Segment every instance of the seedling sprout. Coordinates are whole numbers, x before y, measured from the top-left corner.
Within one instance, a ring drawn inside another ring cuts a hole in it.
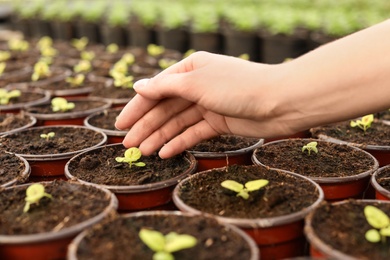
[[[8,91],[5,89],[1,89],[0,87],[0,105],[5,105],[9,104],[9,101],[13,98],[19,97],[21,95],[21,91],[16,89],[14,90]]]
[[[318,153],[317,144],[317,142],[313,141],[314,142],[310,142],[302,147],[302,151],[303,153],[306,149],[307,150],[309,155],[310,155],[311,151],[316,152],[314,153]]]
[[[240,183],[233,180],[226,180],[221,183],[221,186],[237,193],[236,197],[237,196],[239,196],[245,199],[249,199],[249,192],[255,191],[260,189],[265,186],[269,183],[269,181],[265,179],[259,179],[257,180],[249,181],[244,184],[244,185]]]
[[[149,55],[155,57],[160,55],[165,52],[165,48],[162,46],[161,46],[154,44],[149,44],[147,47],[147,51]]]
[[[36,183],[31,185],[26,189],[26,195],[25,199],[26,203],[23,210],[25,213],[29,211],[31,204],[39,204],[39,201],[44,197],[46,197],[52,199],[52,196],[49,194],[45,192],[45,188],[42,184]]]
[[[106,48],[106,51],[111,54],[115,54],[114,53],[118,52],[119,48],[117,44],[113,43],[109,44]]]
[[[72,87],[81,86],[83,83],[85,79],[85,75],[83,74],[78,74],[73,77],[68,77],[66,78],[66,82],[70,84]]]
[[[52,111],[55,112],[62,111],[60,112],[65,112],[69,110],[72,110],[75,106],[76,105],[72,102],[68,102],[65,98],[60,97],[56,97],[52,99],[51,103],[52,107]]]
[[[55,134],[54,132],[50,132],[46,134],[45,133],[41,134],[40,137],[46,139],[47,142],[50,138],[54,138]]]
[[[33,80],[31,81],[36,81],[40,79],[41,78],[47,77],[51,75],[51,72],[49,66],[46,62],[42,61],[39,61],[35,63],[34,67],[34,71],[31,78]]]
[[[390,237],[390,218],[383,211],[376,207],[375,206],[367,205],[364,209],[364,214],[368,223],[374,228],[369,230],[365,233],[365,236],[366,240],[373,243],[377,243],[380,242],[385,243],[386,241],[386,237]]]
[[[164,236],[161,232],[154,230],[146,229],[144,228],[139,231],[139,236],[143,243],[149,247],[149,248],[155,252],[153,256],[153,260],[174,260],[172,253],[185,249],[194,247],[197,243],[197,239],[191,235],[185,234],[178,234],[175,232],[171,232]]]
[[[88,60],[81,60],[73,67],[73,71],[77,73],[85,72],[89,72],[91,70],[92,66],[90,61]]]
[[[9,51],[0,51],[0,61],[2,62],[6,61],[11,58],[11,55]]]
[[[118,162],[123,163],[127,163],[131,169],[132,165],[134,165],[140,167],[142,167],[146,165],[145,163],[141,162],[137,162],[137,160],[141,158],[142,154],[140,150],[139,149],[135,147],[131,147],[126,150],[124,154],[124,157],[117,157],[114,159]]]
[[[76,48],[79,51],[83,51],[86,47],[87,46],[89,41],[87,37],[82,37],[79,39],[73,39],[71,43],[72,43],[72,46]]]
[[[0,77],[4,72],[6,67],[6,63],[4,62],[0,62]]]
[[[350,123],[351,128],[352,127],[356,127],[356,126],[363,130],[365,132],[371,125],[374,120],[374,116],[373,114],[369,114],[369,115],[364,116],[360,119],[353,121],[353,119]]]

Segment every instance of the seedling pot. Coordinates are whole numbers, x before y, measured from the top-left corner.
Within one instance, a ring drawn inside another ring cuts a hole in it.
[[[390,168],[390,164],[386,166],[382,167],[372,175],[371,179],[371,183],[375,191],[375,198],[378,200],[383,200],[390,201],[390,190],[382,185],[381,182],[382,181],[387,182],[385,181],[389,178],[387,177],[380,178],[384,175],[385,172],[389,172]]]
[[[26,159],[20,156],[15,154],[9,153],[11,156],[17,158],[17,159],[24,167],[24,169],[20,171],[18,176],[15,176],[15,177],[4,182],[0,183],[0,189],[19,184],[23,183],[27,181],[29,177],[31,172],[31,168],[29,164]],[[9,173],[12,169],[6,169],[11,165],[8,165],[2,164],[1,167],[3,170]],[[21,166],[15,166],[15,168],[19,168]],[[2,162],[5,163],[7,162]]]
[[[20,86],[22,85],[16,86],[19,84],[10,84],[7,88],[8,90],[19,89],[22,93],[22,97],[24,96],[28,97],[29,96],[34,96],[34,98],[30,99],[28,100],[30,101],[22,102],[16,102],[12,104],[6,105],[0,105],[0,113],[19,113],[24,109],[31,106],[38,105],[42,104],[46,102],[50,99],[50,93],[46,91],[43,91],[39,89],[29,89],[26,87]]]

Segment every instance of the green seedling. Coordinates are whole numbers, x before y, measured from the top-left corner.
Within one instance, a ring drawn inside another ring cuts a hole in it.
[[[365,233],[365,237],[367,241],[374,243],[376,243],[380,242],[385,243],[386,241],[386,237],[390,237],[390,218],[381,210],[374,206],[368,205],[364,207],[364,214],[367,221],[367,222],[374,228],[369,230]]]
[[[73,67],[73,71],[77,73],[85,72],[89,72],[91,70],[92,66],[90,61],[88,60],[81,60]]]
[[[133,54],[131,53],[127,53],[125,54],[121,57],[120,61],[124,62],[128,65],[130,65],[134,64],[135,60],[135,58]]]
[[[45,188],[42,184],[36,183],[31,185],[26,189],[26,195],[25,199],[26,203],[23,210],[25,213],[29,211],[31,204],[39,204],[39,201],[44,197],[46,197],[52,199],[52,196],[49,194],[45,192]]]
[[[82,37],[79,39],[72,39],[71,43],[73,47],[77,49],[78,51],[82,51],[85,50],[86,46],[88,45],[89,41],[87,37]]]
[[[92,61],[95,57],[96,56],[94,52],[92,51],[82,51],[80,55],[80,56],[82,60]]]
[[[6,68],[6,63],[4,62],[0,62],[0,76],[3,74]]]
[[[10,50],[15,51],[21,51],[21,52],[25,51],[29,49],[29,43],[27,41],[20,39],[15,38],[8,41],[8,46]]]
[[[47,36],[42,36],[44,37],[41,37],[37,43],[38,48],[40,49],[50,47],[53,45],[53,39],[51,37]]]
[[[69,110],[72,110],[75,106],[76,105],[72,102],[68,102],[65,98],[60,97],[56,97],[51,100],[52,110],[54,112],[59,112],[57,111],[65,112]]]
[[[109,44],[106,48],[106,51],[111,54],[114,54],[118,52],[119,48],[117,44],[113,43]]]
[[[153,260],[174,260],[174,257],[172,253],[185,249],[194,247],[197,243],[197,239],[191,235],[185,234],[178,234],[175,232],[170,232],[164,236],[161,232],[153,230],[142,228],[139,233],[139,236],[143,243],[149,247],[149,248],[155,252],[153,256]]]
[[[9,104],[9,101],[13,98],[17,98],[17,97],[21,96],[21,91],[16,89],[8,91],[5,89],[0,88],[0,105],[5,105]]]
[[[373,114],[369,114],[369,115],[364,116],[360,119],[353,121],[353,119],[350,123],[351,128],[352,127],[356,127],[356,126],[363,130],[365,132],[371,125],[374,120],[374,116]]]
[[[43,57],[55,57],[57,54],[58,53],[56,49],[50,46],[45,46],[40,49],[40,52]]]
[[[317,144],[317,142],[313,141],[314,142],[310,142],[302,147],[302,152],[306,151],[307,150],[309,155],[311,154],[311,150],[312,151],[316,153],[318,153]]]
[[[141,162],[136,162],[141,158],[142,154],[141,152],[138,148],[134,147],[131,147],[126,150],[124,154],[124,157],[117,157],[114,159],[118,162],[123,163],[127,163],[131,169],[132,165],[134,165],[140,167],[142,167],[146,165],[145,163]]]
[[[128,71],[128,65],[125,61],[121,59],[122,60],[117,61],[113,66],[109,73],[110,75],[110,76],[114,77],[113,74],[118,74],[127,75]]]
[[[117,87],[128,88],[132,88],[134,83],[134,77],[132,76],[126,76],[123,74],[115,72],[111,72],[113,73],[111,74],[114,79],[114,86]]]
[[[41,138],[46,139],[47,142],[50,138],[54,138],[55,134],[54,132],[50,132],[46,134],[44,133],[40,135]]]
[[[49,77],[51,74],[51,72],[49,66],[46,62],[42,61],[38,61],[34,66],[34,71],[31,78],[33,80],[31,81],[36,81],[40,79],[45,77]]]
[[[239,196],[245,199],[249,199],[249,192],[255,191],[260,189],[265,186],[269,183],[269,181],[265,179],[260,179],[251,181],[245,183],[245,185],[242,184],[233,180],[226,180],[221,183],[221,186],[225,188],[233,191],[237,193],[237,196]]]
[[[73,87],[80,86],[84,83],[85,77],[85,75],[83,74],[77,74],[76,76],[72,77],[68,77],[66,78],[66,82],[68,83]]]
[[[147,47],[147,51],[149,55],[155,57],[160,55],[164,53],[165,52],[165,48],[162,46],[161,46],[154,44],[149,44]]]
[[[245,53],[242,54],[237,57],[241,58],[239,59],[250,60],[250,58],[249,54]]]
[[[173,59],[172,59],[162,58],[164,59],[160,59],[158,62],[159,65],[161,69],[165,69],[171,66],[176,63],[177,63],[177,60]]]
[[[8,51],[0,51],[0,62],[3,62],[9,60],[11,57],[11,53]]]

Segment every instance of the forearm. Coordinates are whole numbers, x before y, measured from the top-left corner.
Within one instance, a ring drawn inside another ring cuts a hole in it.
[[[390,46],[390,20],[326,45],[290,62],[275,66],[274,89],[278,102],[272,112],[280,120],[286,120],[297,125],[298,130],[327,123],[349,119],[377,111],[384,110],[390,107],[390,57],[388,53]]]

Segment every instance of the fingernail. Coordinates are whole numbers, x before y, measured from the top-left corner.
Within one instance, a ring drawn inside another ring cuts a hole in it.
[[[147,78],[139,80],[138,81],[134,83],[133,88],[136,89],[142,88],[146,86],[149,80],[150,79]]]

